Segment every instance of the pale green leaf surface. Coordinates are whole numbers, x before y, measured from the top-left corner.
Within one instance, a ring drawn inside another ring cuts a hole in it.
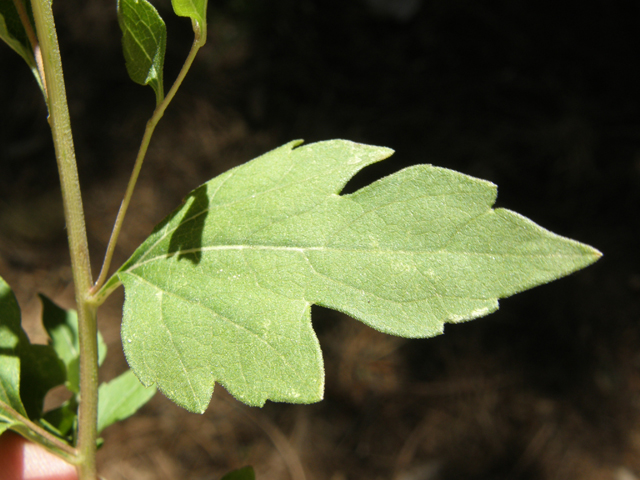
[[[428,337],[441,333],[445,322],[457,322],[484,316],[498,308],[498,299],[568,274],[593,262],[601,255],[593,248],[553,234],[512,211],[491,208],[496,198],[496,185],[449,170],[426,165],[410,167],[348,195],[338,195],[348,180],[363,167],[390,156],[390,150],[338,140],[293,148],[301,142],[292,142],[214,179],[192,192],[181,207],[162,222],[104,289],[114,289],[119,279],[126,289],[122,335],[125,353],[132,369],[145,385],[155,383],[164,394],[190,411],[204,411],[217,380],[238,399],[251,405],[261,405],[267,400],[307,403],[322,399],[324,378],[321,352],[310,322],[310,305],[316,304],[342,311],[381,331],[407,337]]]
[[[66,380],[65,384],[68,389],[76,394],[79,393],[79,357],[80,353],[78,335],[78,325],[77,312],[74,310],[65,310],[59,307],[44,295],[40,295],[43,308],[42,318],[44,326],[50,338],[50,344],[64,364],[66,368]],[[98,364],[102,365],[107,353],[107,347],[100,332],[98,332]]]
[[[142,85],[150,85],[156,94],[156,101],[158,105],[164,98],[163,75],[163,68],[166,46],[166,28],[164,22],[155,8],[146,0],[118,0],[118,21],[123,34],[122,43],[126,66],[130,78],[135,82]]]
[[[132,415],[155,395],[156,391],[156,387],[146,387],[142,385],[131,370],[128,370],[111,381],[100,385],[99,390],[98,418],[97,423],[98,433],[115,422],[125,419]]]
[[[172,0],[172,6],[175,13],[179,16],[191,18],[195,22],[197,23],[201,40],[201,47],[206,42],[206,28],[207,24],[206,19],[206,13],[208,0]]]

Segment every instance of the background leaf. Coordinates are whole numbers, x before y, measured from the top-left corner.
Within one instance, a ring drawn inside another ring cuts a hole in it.
[[[98,432],[116,422],[127,418],[132,415],[155,395],[156,391],[156,387],[144,387],[130,369],[126,371],[112,381],[100,385],[99,390],[98,421]]]
[[[175,13],[179,16],[191,18],[197,25],[199,32],[196,29],[194,24],[194,29],[199,37],[200,39],[200,46],[205,45],[207,29],[206,14],[208,0],[172,0],[172,5]]]
[[[46,425],[51,430],[59,436],[63,438],[67,438],[71,444],[76,444],[71,437],[74,434],[76,430],[78,404],[75,396],[59,407],[45,413],[41,422]]]
[[[0,276],[0,400],[22,415],[27,416],[20,397],[20,367],[19,346],[23,333],[20,327],[20,311],[14,294],[4,280]],[[9,416],[4,416],[2,407],[0,405],[0,419],[8,425],[11,421]]]
[[[0,399],[18,413],[33,420],[40,418],[45,394],[52,388],[64,382],[65,374],[63,367],[55,352],[51,347],[44,345],[31,345],[20,325],[20,310],[14,295],[4,280],[0,277]]]
[[[427,337],[442,333],[444,322],[457,322],[482,316],[498,309],[498,299],[568,274],[597,260],[601,254],[592,248],[554,234],[513,212],[491,208],[496,198],[496,185],[449,170],[425,165],[410,167],[349,195],[337,195],[351,177],[362,168],[391,155],[389,149],[336,140],[293,149],[300,142],[293,142],[217,177],[194,191],[152,234],[117,273],[126,291],[122,336],[128,362],[145,386],[154,383],[172,400],[191,411],[205,410],[217,380],[241,401],[260,406],[267,400],[301,403],[321,400],[324,380],[321,352],[310,322],[310,307],[313,303],[344,312],[383,332],[410,337]]]
[[[118,0],[118,21],[123,34],[122,42],[127,71],[131,79],[138,84],[151,86],[156,94],[156,103],[159,104],[164,98],[163,75],[163,69],[166,46],[166,28],[164,22],[154,7],[146,0]]]
[[[0,38],[4,41],[17,53],[25,60],[35,77],[42,91],[44,91],[38,71],[33,51],[26,32],[14,4],[12,0],[0,0]],[[30,9],[30,2],[26,2],[25,8]]]
[[[21,375],[20,392],[22,400],[30,419],[39,419],[42,415],[43,404],[45,395],[51,388],[63,384],[65,380],[65,375],[64,366],[50,346],[46,345],[31,345],[23,343],[21,349]]]
[[[74,310],[65,310],[56,305],[44,295],[40,295],[43,308],[43,324],[51,340],[50,344],[64,364],[66,368],[66,379],[65,386],[71,391],[77,394],[79,393],[79,349],[77,312]],[[107,347],[100,332],[98,332],[98,364],[102,365],[107,353]]]
[[[224,476],[221,480],[255,480],[255,475],[253,467],[249,466],[244,467],[230,472]]]

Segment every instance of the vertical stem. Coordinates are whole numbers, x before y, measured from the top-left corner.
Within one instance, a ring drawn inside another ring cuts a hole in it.
[[[60,54],[50,0],[33,0],[32,5],[38,39],[41,49],[49,102],[49,121],[52,133],[60,178],[78,312],[80,352],[80,396],[78,438],[79,465],[78,470],[80,480],[95,480],[97,477],[95,457],[97,430],[97,340],[96,307],[87,301],[92,283],[92,278],[81,194],[74,149]]]

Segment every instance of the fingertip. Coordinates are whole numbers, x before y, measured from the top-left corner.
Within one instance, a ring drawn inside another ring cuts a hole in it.
[[[13,432],[7,432],[0,437],[0,463],[3,467],[0,472],[0,480],[78,480],[76,468],[38,445],[28,441]]]

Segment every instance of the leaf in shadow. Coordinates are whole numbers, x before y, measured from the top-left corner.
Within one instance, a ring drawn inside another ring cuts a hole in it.
[[[202,257],[202,239],[205,222],[209,209],[209,201],[206,188],[200,187],[190,194],[185,201],[185,204],[191,202],[181,222],[171,235],[168,256],[172,256],[178,253],[178,260],[186,259],[190,261],[195,265],[199,264]]]
[[[34,420],[41,417],[45,394],[55,386],[62,384],[65,380],[65,372],[63,364],[51,346],[45,345],[32,345],[20,324],[20,309],[13,293],[6,282],[0,278],[0,399],[20,414],[26,413],[30,419]]]

